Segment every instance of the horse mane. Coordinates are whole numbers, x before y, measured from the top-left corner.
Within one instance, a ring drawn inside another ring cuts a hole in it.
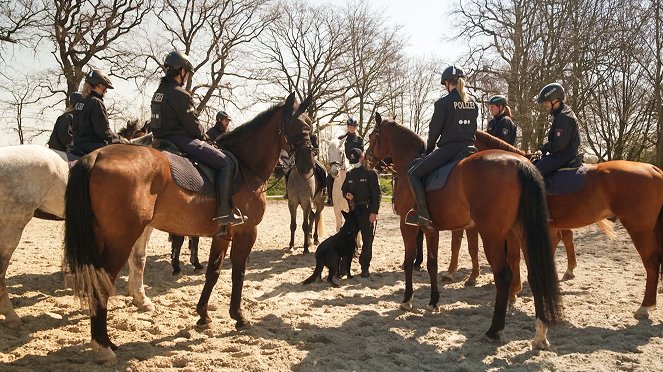
[[[254,132],[269,118],[274,114],[274,112],[283,107],[285,103],[279,103],[272,106],[259,114],[251,120],[239,126],[235,129],[229,132],[222,134],[218,140],[217,138],[217,144],[222,148],[231,148],[235,146],[237,142],[245,138],[249,133]]]
[[[486,132],[479,130],[477,130],[475,134],[476,135],[476,139],[475,143],[480,142],[484,144],[486,148],[479,148],[479,150],[492,149],[497,149],[515,153],[522,155],[526,154],[525,152],[494,136]]]
[[[425,148],[424,140],[418,135],[414,132],[408,128],[404,126],[399,124],[391,119],[383,119],[383,122],[379,125],[388,125],[389,128],[393,128],[398,134],[402,138],[409,143],[412,142],[416,143],[419,147],[419,152],[424,152]]]

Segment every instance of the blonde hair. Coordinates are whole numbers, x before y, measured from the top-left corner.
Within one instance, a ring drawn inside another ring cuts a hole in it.
[[[503,111],[504,115],[509,117],[512,118],[512,112],[511,108],[507,105],[505,107],[504,105]]]
[[[458,78],[457,80],[457,84],[456,88],[458,92],[462,102],[467,102],[468,100],[468,96],[465,89],[465,82],[463,78]]]
[[[86,82],[85,81],[81,94],[83,99],[87,98],[87,97],[91,92],[93,89],[93,88],[90,83]]]

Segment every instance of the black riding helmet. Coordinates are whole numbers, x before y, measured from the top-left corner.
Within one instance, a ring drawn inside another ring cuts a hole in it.
[[[192,73],[194,72],[193,66],[188,56],[181,52],[177,51],[173,51],[168,54],[165,58],[164,63],[164,67],[169,73],[174,72],[180,69],[183,69]]]
[[[74,107],[83,97],[82,94],[76,91],[71,93],[70,92],[69,99],[70,106]]]
[[[216,116],[216,120],[218,121],[223,119],[226,118],[230,119],[229,115],[224,111],[219,111]]]
[[[537,99],[537,103],[541,104],[545,101],[553,102],[554,98],[564,102],[565,96],[565,91],[561,84],[555,83],[550,83],[542,88],[539,94]]]
[[[459,68],[455,66],[449,66],[443,71],[441,79],[441,84],[445,84],[445,81],[454,82],[459,78],[464,78],[466,77],[462,69]]]
[[[501,95],[495,95],[490,98],[488,102],[489,105],[506,106],[507,104],[507,99],[505,96]]]
[[[346,125],[349,126],[357,127],[358,125],[357,120],[351,117],[352,118],[348,118],[346,122]]]
[[[104,71],[95,69],[86,74],[85,79],[90,85],[95,86],[101,84],[105,85],[109,89],[115,89],[112,85],[111,81],[107,74]]]

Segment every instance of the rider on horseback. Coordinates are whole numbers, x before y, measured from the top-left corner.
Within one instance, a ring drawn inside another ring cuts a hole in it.
[[[346,124],[347,129],[346,133],[338,137],[339,141],[344,139],[343,145],[344,143],[345,157],[349,160],[353,149],[357,148],[363,152],[364,150],[364,145],[363,138],[356,133],[358,125],[357,120],[351,117],[347,119]],[[329,206],[333,206],[332,195],[334,179],[331,175],[328,175],[326,181],[327,197],[325,204]]]
[[[110,129],[108,115],[103,100],[107,89],[114,89],[110,79],[106,73],[101,70],[91,70],[85,77],[85,82],[82,93],[84,100],[77,103],[74,109],[72,125],[73,139],[74,150],[81,153],[87,154],[97,149],[113,143],[121,143],[120,137]]]
[[[424,180],[426,176],[436,169],[455,158],[477,151],[473,146],[477,124],[478,108],[475,102],[465,91],[465,75],[461,69],[455,66],[450,66],[443,71],[441,81],[449,93],[435,102],[433,116],[429,125],[429,131],[425,154],[420,162],[408,170],[410,185],[416,200],[416,213],[407,213],[406,224],[428,227],[431,223],[431,218],[427,207]]]
[[[229,125],[232,119],[230,117],[225,111],[219,111],[216,116],[216,121],[215,125],[210,128],[206,133],[206,135],[210,140],[215,141],[223,134],[227,133]]]
[[[514,146],[516,141],[517,128],[511,119],[512,115],[510,107],[507,104],[507,98],[502,95],[495,95],[488,100],[488,109],[493,117],[489,122],[487,126],[487,133],[488,133]]]
[[[179,150],[188,155],[190,159],[204,163],[216,170],[216,177],[215,184],[216,188],[217,210],[215,220],[220,228],[214,236],[222,236],[226,234],[225,226],[229,224],[233,225],[243,223],[245,218],[239,211],[234,211],[231,204],[232,194],[231,186],[234,175],[233,164],[222,151],[203,141],[204,133],[199,121],[192,97],[182,86],[190,77],[194,70],[188,56],[180,52],[174,51],[166,56],[164,63],[165,75],[161,80],[160,84],[151,101],[151,107],[152,117],[150,126],[155,138],[166,140],[174,144]]]
[[[543,145],[539,149],[543,155],[540,160],[536,161],[535,165],[540,171],[545,176],[552,173],[562,167],[579,167],[582,163],[583,155],[579,153],[580,139],[577,121],[576,117],[570,106],[564,104],[565,96],[565,92],[563,87],[557,83],[552,83],[543,87],[538,96],[537,102],[544,105],[546,109],[552,116],[552,123],[547,137],[548,141]]]

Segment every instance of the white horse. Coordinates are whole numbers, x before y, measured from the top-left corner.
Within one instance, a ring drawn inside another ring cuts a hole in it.
[[[12,329],[21,325],[21,319],[14,310],[9,299],[5,279],[11,257],[19,242],[24,228],[33,217],[55,220],[64,220],[64,198],[68,174],[68,165],[65,154],[39,145],[21,145],[0,148],[0,216],[0,314],[5,316],[4,324]],[[129,294],[134,297],[133,303],[143,310],[152,310],[154,306],[146,296],[143,287],[143,276],[145,261],[145,247],[151,231],[146,231],[133,248],[132,258],[129,262],[130,269],[129,282]]]

